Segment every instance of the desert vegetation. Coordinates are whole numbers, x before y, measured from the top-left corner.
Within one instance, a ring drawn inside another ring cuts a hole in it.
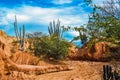
[[[48,30],[47,30],[49,34],[46,34],[42,32],[26,33],[26,29],[24,25],[21,27],[18,26],[17,16],[15,16],[14,26],[15,36],[14,37],[8,36],[2,31],[0,31],[0,67],[1,65],[0,72],[0,80],[55,80],[59,78],[61,79],[59,80],[119,80],[120,78],[120,33],[119,35],[120,29],[120,0],[108,0],[103,3],[103,6],[99,6],[92,3],[92,0],[84,0],[84,3],[92,8],[92,12],[90,13],[89,14],[89,18],[88,23],[80,26],[81,27],[61,26],[60,20],[54,21],[50,22],[48,26]],[[79,35],[74,37],[71,41],[66,40],[63,35],[68,31],[71,30],[75,31],[79,33]],[[77,40],[79,40],[79,43],[83,46],[79,47],[72,43]]]

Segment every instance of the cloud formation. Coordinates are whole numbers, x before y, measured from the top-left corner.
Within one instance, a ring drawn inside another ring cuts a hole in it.
[[[55,4],[67,4],[72,3],[72,0],[53,0],[52,2]]]
[[[61,22],[61,25],[74,27],[78,26],[82,26],[80,25],[87,23],[88,19],[88,13],[92,10],[81,0],[17,0],[13,1],[9,0],[5,1],[4,0],[0,0],[1,4],[0,2],[0,27],[1,25],[0,29],[6,30],[5,31],[9,34],[10,32],[11,36],[14,32],[12,31],[14,30],[13,28],[14,18],[16,14],[17,18],[17,19],[20,26],[25,23],[26,29],[28,32],[37,31],[47,32],[47,28],[49,24],[49,22],[55,20],[56,22],[58,18]],[[78,35],[78,33],[73,31],[69,31],[71,32],[66,33],[66,38],[68,35],[68,39],[69,39],[74,36]],[[99,4],[98,0],[94,0],[97,2],[94,2]]]
[[[61,22],[61,25],[70,26],[78,26],[82,24],[84,24],[88,21],[87,20],[88,17],[86,12],[84,12],[82,8],[77,6],[78,7],[73,7],[57,8],[47,8],[37,7],[25,5],[21,6],[23,7],[19,7],[12,9],[10,8],[6,8],[0,9],[4,12],[5,16],[4,14],[1,18],[0,24],[8,25],[13,24],[15,15],[16,15],[19,23],[24,24],[30,24],[28,23],[36,24],[42,26],[40,25],[44,25],[44,27],[47,27],[48,26],[50,21],[57,20],[58,18]],[[8,27],[8,28],[12,28],[10,27],[12,26]],[[41,26],[40,28],[42,28]]]

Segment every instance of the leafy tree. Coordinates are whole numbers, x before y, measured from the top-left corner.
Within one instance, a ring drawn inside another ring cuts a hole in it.
[[[111,39],[109,40],[113,40],[111,41],[115,43],[120,42],[120,33],[119,35],[120,29],[120,0],[110,0],[105,2],[104,1],[104,6],[100,9],[102,13],[106,19],[106,25],[109,26],[104,29],[106,29],[107,37]]]
[[[107,0],[102,3],[104,4],[101,8],[102,13],[106,16],[110,16],[115,19],[118,20],[120,20],[120,0]]]
[[[74,29],[72,30],[74,30],[80,33],[79,34],[79,35],[73,38],[72,42],[78,40],[80,40],[80,42],[83,46],[84,45],[87,43],[88,39],[87,33],[87,29],[82,26],[80,27],[74,27]]]
[[[98,6],[94,5],[93,12],[91,12],[89,16],[89,20],[87,25],[88,33],[90,37],[91,42],[92,41],[97,41],[95,40],[99,41],[103,40],[113,42],[115,43],[120,41],[120,33],[119,35],[120,29],[120,8],[119,10],[120,6],[120,0],[111,0],[104,2],[103,6]]]

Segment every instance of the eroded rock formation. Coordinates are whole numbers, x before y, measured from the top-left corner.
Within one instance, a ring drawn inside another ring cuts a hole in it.
[[[77,50],[76,49],[72,49],[75,50],[71,52],[68,57],[71,59],[80,60],[91,60],[100,61],[104,61],[108,59],[111,55],[109,54],[109,50],[110,50],[107,44],[109,43],[106,42],[99,42],[97,43],[90,48],[86,47],[88,46],[83,46],[83,47]]]

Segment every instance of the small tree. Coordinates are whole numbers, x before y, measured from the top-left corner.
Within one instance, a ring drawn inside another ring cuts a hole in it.
[[[95,43],[97,40],[97,42],[100,41],[108,41],[116,44],[120,44],[120,33],[119,35],[120,29],[120,8],[119,10],[120,4],[120,0],[106,0],[103,2],[103,6],[99,6],[94,4],[93,6],[92,1],[93,0],[85,0],[88,5],[88,3],[92,5],[89,5],[93,7],[93,11],[89,14],[89,20],[87,25],[87,29],[89,37],[89,42]]]

